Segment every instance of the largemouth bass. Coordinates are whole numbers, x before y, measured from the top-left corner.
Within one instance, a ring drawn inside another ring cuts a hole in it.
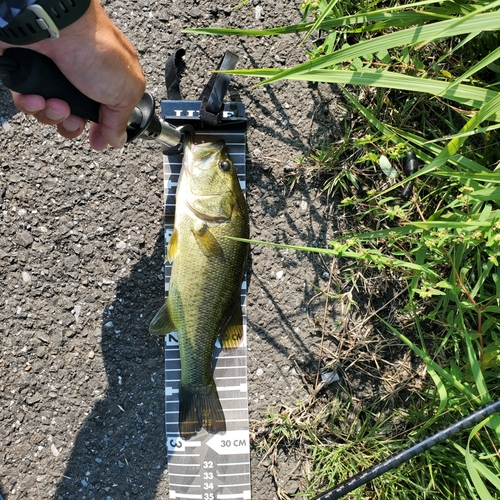
[[[246,267],[248,252],[248,244],[228,239],[224,236],[249,238],[249,222],[247,206],[234,167],[224,142],[194,144],[190,137],[186,137],[184,145],[184,157],[176,195],[174,230],[168,246],[166,259],[172,263],[168,298],[151,322],[150,333],[157,335],[164,335],[172,331],[178,332],[181,367],[181,376],[179,394],[179,423],[180,435],[186,439],[194,435],[204,426],[211,434],[227,430],[225,419],[213,377],[212,360],[215,342],[218,336],[224,349],[238,347],[243,336],[240,289]]]

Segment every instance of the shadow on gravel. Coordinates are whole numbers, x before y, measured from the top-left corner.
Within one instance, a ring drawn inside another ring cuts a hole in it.
[[[67,468],[55,494],[55,500],[87,499],[120,500],[131,497],[146,500],[154,500],[157,487],[165,468],[164,384],[163,346],[147,332],[149,321],[159,307],[164,293],[163,280],[158,278],[163,262],[163,233],[159,232],[152,255],[144,255],[133,267],[129,276],[119,281],[116,287],[116,300],[106,308],[103,315],[101,343],[108,387],[103,396],[95,405],[77,436]]]

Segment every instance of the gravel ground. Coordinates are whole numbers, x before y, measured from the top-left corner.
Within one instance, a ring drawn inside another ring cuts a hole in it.
[[[119,151],[92,152],[84,137],[70,142],[15,110],[7,90],[0,88],[0,336],[0,490],[4,499],[168,499],[168,476],[165,459],[163,345],[148,334],[148,323],[163,300],[162,153],[157,145],[140,141]],[[255,239],[325,247],[337,230],[340,218],[319,188],[303,180],[291,188],[284,175],[295,169],[293,161],[324,139],[337,140],[341,135],[340,121],[345,114],[332,87],[295,82],[281,82],[268,88],[252,86],[255,82],[237,77],[230,86],[230,99],[244,101],[250,118],[248,133],[248,199],[251,215],[251,235]],[[315,287],[325,287],[330,275],[330,262],[315,255],[262,247],[253,247],[248,302],[249,338],[249,401],[251,426],[260,426],[269,407],[289,406],[309,395],[310,387],[304,380],[316,369],[319,335],[315,317],[322,318],[324,304]],[[137,48],[152,93],[159,99],[164,98],[163,67],[165,59],[176,47],[186,48],[186,72],[181,86],[185,98],[196,99],[224,51],[230,49],[240,56],[239,67],[290,66],[306,60],[305,48],[297,48],[298,37],[245,39],[197,37],[180,34],[182,29],[195,26],[264,27],[300,22],[299,1],[254,0],[235,10],[236,2],[109,0],[104,7]],[[255,500],[277,499],[276,484],[267,465],[252,448],[252,489]],[[283,456],[280,474],[284,491],[296,492],[300,477],[295,458]],[[330,320],[341,320],[341,314],[334,309]]]

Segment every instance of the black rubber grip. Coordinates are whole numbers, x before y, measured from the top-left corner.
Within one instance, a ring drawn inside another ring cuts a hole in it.
[[[2,71],[1,76],[2,83],[11,90],[24,94],[35,94],[40,95],[46,99],[57,98],[67,102],[73,114],[94,122],[99,123],[99,103],[91,99],[78,90],[63,74],[53,61],[44,55],[28,49],[18,48],[10,48],[5,50],[2,58],[7,58],[10,63],[19,63],[17,68]]]

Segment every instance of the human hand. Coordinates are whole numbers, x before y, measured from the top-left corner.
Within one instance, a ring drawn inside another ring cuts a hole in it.
[[[122,147],[126,140],[126,129],[128,117],[143,95],[145,88],[145,79],[138,62],[136,53],[128,40],[111,21],[97,0],[92,0],[87,12],[77,21],[61,31],[59,39],[53,40],[45,40],[25,47],[46,55],[51,58],[70,81],[81,91],[89,97],[101,103],[99,124],[91,123],[89,135],[90,146],[97,150],[103,150],[108,144],[116,148]],[[25,95],[12,92],[16,107],[26,113],[34,115],[41,123],[56,125],[59,133],[64,137],[73,138],[81,134],[87,121],[71,114],[67,103],[58,99],[45,99],[38,95]],[[0,42],[0,52],[10,46]]]

